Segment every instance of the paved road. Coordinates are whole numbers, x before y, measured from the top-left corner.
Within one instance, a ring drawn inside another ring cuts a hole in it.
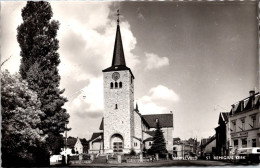
[[[112,164],[85,164],[69,165],[72,167],[76,166],[77,167],[81,166],[86,167],[127,167],[131,166],[136,167],[148,167],[167,166],[224,166],[233,164],[229,162],[215,161],[197,160],[179,160],[177,161],[170,160],[166,161],[157,161],[153,162],[137,163],[130,163]]]

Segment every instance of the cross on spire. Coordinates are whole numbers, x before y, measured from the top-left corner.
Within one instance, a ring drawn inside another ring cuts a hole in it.
[[[120,16],[119,9],[117,11],[117,18],[118,16],[117,21],[118,26],[120,21],[119,16]]]

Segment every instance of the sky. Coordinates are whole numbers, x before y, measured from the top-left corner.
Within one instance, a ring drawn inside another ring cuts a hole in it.
[[[111,66],[116,29],[116,11],[120,8],[120,25],[125,56],[127,66],[131,69],[135,77],[135,100],[138,104],[141,114],[159,114],[173,112],[174,118],[174,126],[173,137],[179,137],[183,139],[207,137],[214,135],[218,122],[219,112],[229,112],[232,104],[249,96],[249,90],[259,91],[259,72],[258,50],[257,9],[256,2],[133,2],[76,1],[72,2],[66,1],[51,1],[54,20],[58,20],[60,24],[57,37],[60,47],[58,51],[61,62],[58,68],[61,77],[60,88],[65,88],[64,96],[69,100],[64,106],[70,115],[68,127],[73,129],[67,133],[71,136],[89,139],[93,132],[100,131],[98,130],[103,114],[103,81],[102,70]],[[12,2],[1,1],[1,62],[12,56],[0,69],[7,69],[12,73],[18,72],[20,63],[20,48],[16,38],[18,25],[22,24],[21,10],[27,2],[10,1]]]

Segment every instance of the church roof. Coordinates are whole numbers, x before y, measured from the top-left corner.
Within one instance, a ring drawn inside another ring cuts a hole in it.
[[[154,138],[150,137],[146,139],[145,138],[144,142],[149,141],[153,141],[153,139]]]
[[[142,115],[142,117],[146,122],[149,126],[151,128],[156,128],[156,120],[157,118],[159,122],[161,127],[173,127],[173,114],[155,114],[153,115]]]
[[[91,139],[89,140],[91,141],[104,134],[102,133],[104,132],[97,132],[99,133],[94,132],[92,135]]]
[[[131,74],[133,77],[134,79],[134,76],[131,70],[131,69],[126,66],[122,65],[118,65],[116,66],[112,66],[103,70],[102,72],[116,71],[129,70]]]
[[[129,70],[134,79],[134,77],[133,72],[132,74],[131,69],[126,66],[125,58],[124,54],[122,41],[121,36],[120,28],[119,23],[117,26],[115,42],[114,47],[112,63],[111,67],[104,69],[103,72],[114,71],[116,71]]]
[[[121,36],[120,27],[121,26],[117,25],[116,37],[114,47],[113,58],[112,62],[112,66],[115,66],[122,65],[126,66],[124,54],[122,41]]]
[[[155,131],[146,131],[144,132],[153,137],[155,135]]]
[[[93,143],[97,142],[101,142],[103,140],[101,138],[97,138],[99,139],[95,139],[95,140],[91,142]]]
[[[99,130],[103,130],[103,122],[104,118],[103,117],[100,125]]]

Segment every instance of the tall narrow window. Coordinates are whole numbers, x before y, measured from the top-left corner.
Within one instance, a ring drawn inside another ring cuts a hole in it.
[[[252,127],[255,128],[256,126],[256,116],[253,116],[252,119]]]
[[[119,83],[115,82],[115,88],[118,88],[118,84]]]
[[[110,83],[110,88],[113,89],[113,82]]]
[[[245,119],[242,119],[241,121],[242,125],[242,129],[244,132],[245,128]]]
[[[252,147],[256,147],[256,139],[252,139]]]
[[[242,139],[242,147],[245,148],[247,147],[247,139]]]
[[[233,131],[236,132],[236,121],[231,122],[233,123]]]
[[[122,88],[122,82],[119,82],[119,88]]]
[[[234,146],[237,147],[238,145],[238,140],[234,140]]]
[[[118,107],[116,103],[115,105],[115,109],[118,109]]]

